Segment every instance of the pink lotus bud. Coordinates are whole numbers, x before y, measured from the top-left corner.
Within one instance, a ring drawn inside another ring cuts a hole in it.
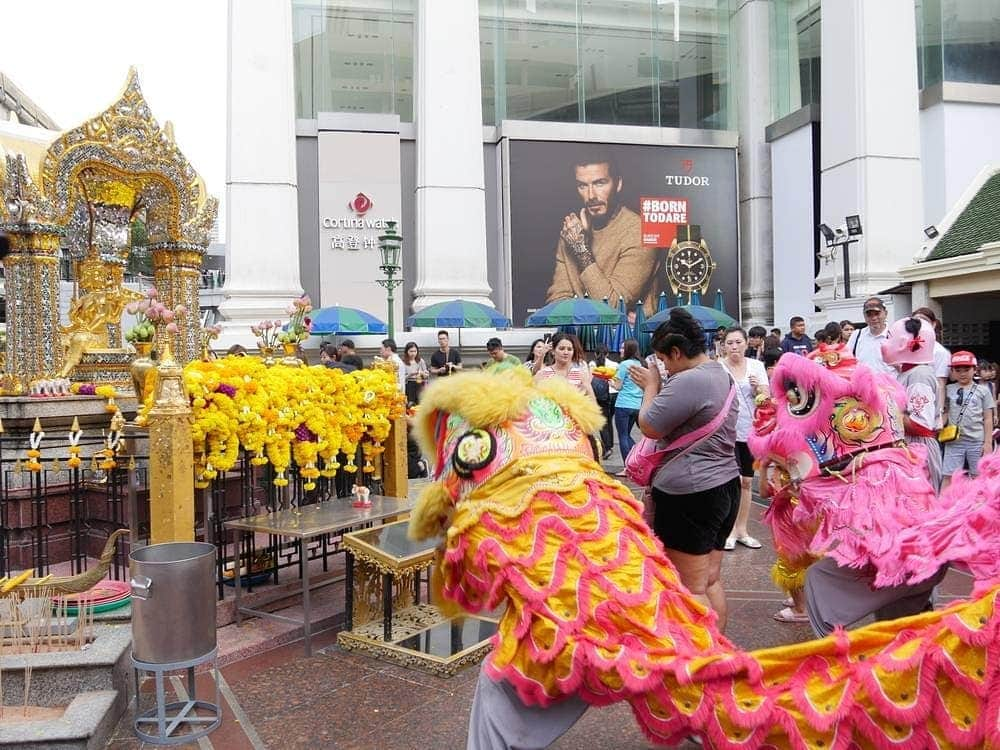
[[[177,333],[179,329],[176,323],[171,322],[167,324],[166,329],[167,332],[172,334]]]
[[[157,298],[158,294],[158,290],[154,287],[150,287],[147,291],[147,295],[149,299],[153,299]]]
[[[126,311],[131,315],[136,315],[139,310],[138,302],[131,302],[126,305]]]
[[[179,305],[175,307],[175,315],[181,316],[187,313],[187,309],[185,305]]]
[[[168,324],[173,322],[175,317],[174,312],[168,309],[164,309],[162,316],[162,320]]]
[[[287,306],[285,311],[290,315],[294,314],[296,310],[296,306],[294,302],[292,303],[291,303]]]

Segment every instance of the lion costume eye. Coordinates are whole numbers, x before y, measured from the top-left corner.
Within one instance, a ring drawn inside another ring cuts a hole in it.
[[[817,393],[815,389],[803,388],[793,381],[787,381],[785,385],[789,413],[795,417],[802,417],[806,416],[813,411],[817,404]]]
[[[492,434],[486,430],[480,429],[473,429],[460,436],[453,451],[452,462],[456,474],[464,478],[470,478],[473,472],[489,465],[496,456],[497,448],[496,442]]]

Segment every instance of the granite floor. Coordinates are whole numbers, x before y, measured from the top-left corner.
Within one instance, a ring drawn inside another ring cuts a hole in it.
[[[314,656],[304,657],[300,643],[289,643],[233,661],[221,667],[223,724],[205,739],[182,747],[269,750],[336,748],[344,750],[420,750],[438,748],[459,750],[465,746],[465,731],[478,669],[472,667],[446,679],[344,651],[336,645],[336,626],[314,636]],[[808,624],[780,624],[771,617],[781,606],[782,595],[773,588],[768,575],[773,559],[768,533],[760,522],[762,506],[754,504],[749,531],[765,544],[760,551],[739,546],[725,556],[723,577],[730,608],[728,636],[744,649],[757,649],[808,639],[811,634]],[[653,747],[641,734],[626,706],[590,710],[554,747],[558,750],[638,750]],[[220,630],[220,641],[246,643],[258,635],[258,649],[267,647],[274,634],[255,620],[237,631],[233,625]],[[124,717],[108,747],[114,750],[135,750],[146,747],[132,733],[130,714]],[[943,602],[966,595],[971,587],[968,577],[952,572],[940,589]],[[199,697],[211,689],[209,673],[197,677]],[[325,621],[338,623],[337,617]]]

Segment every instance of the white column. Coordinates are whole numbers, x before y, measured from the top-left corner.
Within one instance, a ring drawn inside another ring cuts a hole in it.
[[[258,2],[228,1],[227,209],[226,281],[219,311],[223,319],[224,332],[220,346],[238,343],[253,345],[249,325],[262,319],[286,319],[285,306],[302,292],[299,269],[291,2],[287,0],[265,0]]]
[[[864,298],[899,283],[898,268],[910,264],[919,248],[922,226],[922,201],[915,17],[912,0],[841,0],[823,5],[822,44],[821,221],[836,229],[847,215],[860,214],[864,233],[859,243],[850,246],[851,300],[843,299],[843,263],[839,253],[834,263],[821,265],[820,290],[814,298],[827,320],[862,319],[861,308]],[[906,311],[892,309],[890,298],[889,320]]]
[[[737,30],[737,114],[740,143],[739,166],[739,209],[741,252],[741,305],[744,325],[773,324],[773,256],[771,166],[770,147],[765,138],[765,130],[772,120],[770,77],[770,20],[771,0],[745,0],[735,13],[735,26]]]
[[[468,0],[418,0],[416,26],[415,116],[417,155],[416,200],[416,242],[417,272],[413,308],[417,310],[445,299],[465,298],[493,306],[487,276],[487,261],[479,39],[479,4]]]

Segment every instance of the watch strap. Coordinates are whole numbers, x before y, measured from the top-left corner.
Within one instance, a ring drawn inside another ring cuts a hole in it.
[[[687,225],[679,225],[677,229],[677,241],[680,242],[688,241],[697,243],[701,241],[702,238],[700,225],[685,224]]]

